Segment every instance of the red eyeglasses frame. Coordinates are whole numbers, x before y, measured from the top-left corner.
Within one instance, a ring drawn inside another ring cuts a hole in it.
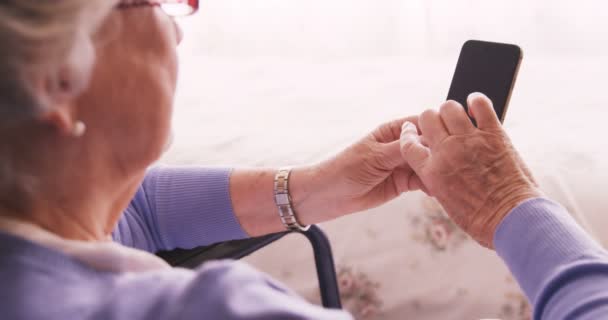
[[[199,0],[123,0],[118,3],[117,8],[122,9],[145,6],[158,6],[170,16],[186,16],[191,15],[197,12],[199,8]],[[178,11],[170,10],[170,5],[177,5],[188,6],[183,10],[179,10],[179,13],[175,13]]]

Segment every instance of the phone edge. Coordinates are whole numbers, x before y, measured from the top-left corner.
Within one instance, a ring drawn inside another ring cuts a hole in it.
[[[502,114],[499,120],[500,120],[501,124],[503,124],[507,114],[515,84],[516,83],[523,59],[523,51],[520,46],[514,45],[512,45],[517,47],[519,52],[519,57],[517,65],[513,76],[513,80],[510,87]]]

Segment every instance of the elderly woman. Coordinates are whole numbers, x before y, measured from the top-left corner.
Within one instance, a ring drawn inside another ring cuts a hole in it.
[[[162,8],[174,9],[157,2],[139,1],[118,4],[110,0],[7,0],[0,2],[0,289],[2,318],[13,319],[351,319],[347,313],[313,306],[271,279],[237,262],[212,262],[195,271],[173,269],[149,252],[181,248],[299,228],[382,204],[406,191],[420,189],[436,197],[459,224],[485,246],[496,246],[536,306],[537,316],[552,319],[584,315],[593,318],[606,310],[606,291],[598,287],[607,283],[605,253],[582,233],[558,205],[542,199],[530,174],[512,148],[485,98],[476,98],[471,105],[480,128],[474,128],[459,104],[447,103],[439,113],[431,111],[423,113],[418,134],[416,117],[394,121],[382,126],[357,143],[320,164],[290,169],[149,168],[167,145],[177,68],[176,51],[182,33]]]
[[[177,69],[176,47],[183,36],[165,9],[174,9],[169,5],[145,1],[117,3],[111,0],[8,0],[0,2],[0,279],[0,307],[2,319],[231,319],[293,318],[350,319],[346,312],[326,310],[307,303],[276,282],[244,265],[226,261],[207,264],[197,271],[173,269],[149,252],[199,246],[217,242],[297,228],[376,206],[420,185],[400,153],[399,132],[404,119],[388,123],[333,158],[315,165],[290,169],[155,168],[147,169],[164,151],[168,140]]]

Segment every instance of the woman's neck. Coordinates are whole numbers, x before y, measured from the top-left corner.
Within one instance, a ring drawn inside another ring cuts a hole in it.
[[[82,214],[78,215],[76,211],[56,209],[49,207],[45,207],[30,212],[26,214],[13,212],[5,210],[0,211],[0,220],[11,221],[34,225],[60,237],[66,239],[88,241],[96,241],[107,240],[109,234],[101,226],[105,224],[102,220],[107,220],[106,215],[101,214],[93,215],[87,214],[79,210]]]
[[[106,241],[110,238],[113,231],[124,210],[128,205],[141,182],[141,179],[135,179],[129,185],[117,186],[104,188],[99,184],[89,190],[71,193],[69,197],[48,197],[44,200],[33,201],[29,206],[30,210],[26,213],[19,213],[0,207],[0,217],[7,217],[19,221],[33,224],[64,239],[90,241]],[[48,191],[47,196],[53,193]]]

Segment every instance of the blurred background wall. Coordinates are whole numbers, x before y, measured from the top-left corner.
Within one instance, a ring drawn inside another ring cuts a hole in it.
[[[605,55],[608,51],[608,26],[607,17],[608,2],[600,0],[583,0],[577,1],[555,0],[380,0],[208,0],[202,2],[201,13],[183,23],[191,39],[198,39],[192,45],[200,54],[220,56],[271,56],[316,58],[399,55],[440,56],[453,53],[463,41],[472,38],[484,38],[521,44],[529,54],[556,55]]]

